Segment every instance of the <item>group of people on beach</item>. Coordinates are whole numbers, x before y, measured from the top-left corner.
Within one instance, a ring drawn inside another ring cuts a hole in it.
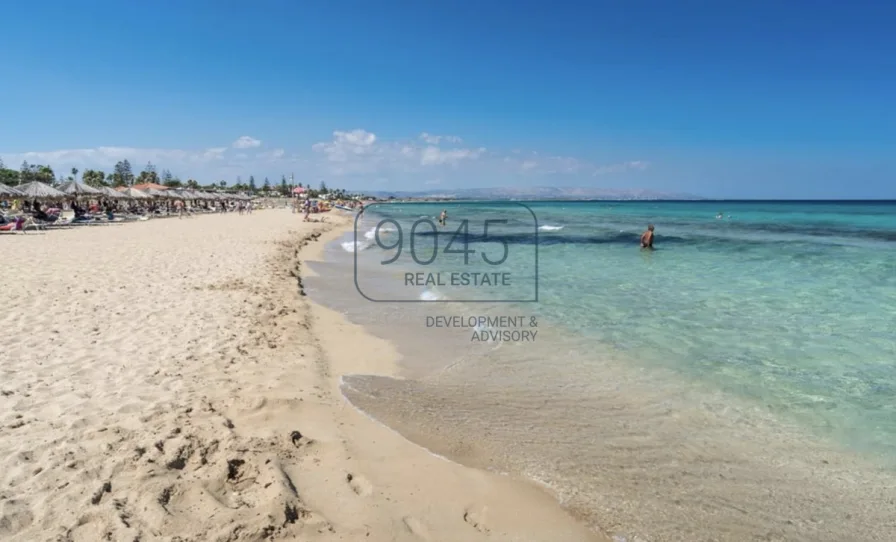
[[[254,207],[251,201],[246,202],[240,202],[236,205],[238,205],[238,212],[240,215],[244,214],[252,214]]]
[[[206,204],[204,208],[200,205],[199,210],[212,211],[219,213],[238,212],[239,215],[247,214],[251,214],[254,209],[254,203],[251,201],[226,201],[222,200],[216,203]],[[185,202],[181,200],[176,200],[172,203],[169,203],[169,209],[168,213],[171,214],[171,209],[173,205],[173,212],[180,218],[187,216],[192,216],[193,208],[188,208]]]
[[[188,207],[185,201],[181,200],[176,200],[172,203],[168,202],[168,214],[175,214],[180,218],[187,216],[191,216],[195,210],[219,213],[238,212],[238,214],[252,214],[255,204],[250,201],[228,201],[222,200],[218,202],[203,202],[197,206],[192,206]]]

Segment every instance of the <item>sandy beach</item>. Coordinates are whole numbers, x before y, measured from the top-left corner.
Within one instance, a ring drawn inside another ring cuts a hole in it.
[[[342,231],[349,219],[329,215],[326,223],[304,223],[288,210],[267,210],[248,216],[228,214],[6,236],[0,240],[5,266],[0,363],[0,481],[0,539],[19,541],[207,541],[267,540],[476,541],[607,541],[570,516],[545,492],[527,482],[460,466],[432,455],[350,407],[338,391],[341,376],[352,373],[395,375],[396,354],[391,346],[302,295],[303,261],[320,257],[324,242]]]

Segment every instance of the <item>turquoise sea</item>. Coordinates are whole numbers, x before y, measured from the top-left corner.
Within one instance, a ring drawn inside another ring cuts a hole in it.
[[[479,202],[376,204],[361,216],[354,232],[328,248],[327,274],[311,283],[312,293],[401,348],[404,380],[366,376],[345,376],[344,394],[361,409],[432,450],[464,463],[527,477],[545,485],[566,506],[598,529],[624,540],[896,540],[896,202],[599,202]],[[500,273],[505,282],[489,285],[451,283],[462,273]],[[637,240],[649,222],[656,227],[655,251],[640,250]],[[411,237],[414,222],[433,219],[444,209],[449,215],[444,228],[420,222]],[[502,330],[537,330],[537,336],[478,333]],[[435,327],[438,322],[479,323],[479,327]]]

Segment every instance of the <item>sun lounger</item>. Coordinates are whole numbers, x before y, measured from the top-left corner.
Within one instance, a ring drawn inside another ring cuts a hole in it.
[[[26,221],[24,217],[18,215],[14,222],[10,222],[4,225],[0,226],[0,233],[25,233],[25,225]]]

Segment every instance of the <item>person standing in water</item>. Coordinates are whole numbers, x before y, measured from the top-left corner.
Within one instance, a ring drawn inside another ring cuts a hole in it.
[[[447,215],[447,211],[443,209],[443,210],[440,215],[439,220],[439,224],[444,227],[446,225]]]
[[[654,233],[654,224],[649,224],[646,231],[642,233],[640,238],[641,248],[644,249],[644,248],[653,249]]]

